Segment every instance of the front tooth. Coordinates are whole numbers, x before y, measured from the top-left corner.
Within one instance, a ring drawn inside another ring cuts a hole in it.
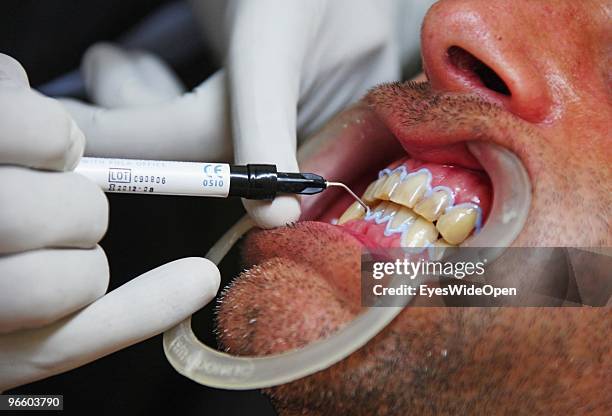
[[[438,231],[432,223],[419,216],[415,221],[402,236],[401,243],[401,247],[424,247],[428,244],[436,240],[438,236]]]
[[[362,197],[362,200],[367,203],[365,204],[370,204],[376,201],[375,193],[380,186],[385,182],[387,177],[385,176],[381,176],[380,178],[370,184],[367,188]]]
[[[412,208],[416,205],[423,196],[427,190],[428,184],[428,174],[422,172],[408,177],[395,188],[390,198],[390,200],[399,204]]]
[[[378,182],[378,180],[376,180],[369,184],[362,196],[361,199],[368,204],[370,204],[375,201],[374,197],[373,192]]]
[[[403,223],[408,222],[414,222],[418,216],[410,209],[405,207],[401,207],[396,213],[390,225],[391,229],[398,229]]]
[[[430,252],[430,259],[436,261],[441,260],[445,253],[447,249],[455,248],[456,246],[450,244],[443,239],[440,238],[432,244]]]
[[[450,204],[451,198],[447,191],[439,190],[434,192],[429,196],[427,198],[423,199],[415,206],[414,211],[418,214],[433,222],[439,217]]]
[[[374,194],[375,197],[382,200],[389,200],[391,195],[395,188],[399,185],[401,176],[401,172],[395,172],[386,178],[386,179],[376,190]]]
[[[355,203],[351,204],[338,220],[337,224],[340,225],[350,221],[363,218],[365,214],[365,209],[357,202],[353,202]]]
[[[452,244],[459,244],[465,240],[474,228],[478,215],[478,210],[474,207],[463,207],[455,207],[440,217],[437,223],[437,228],[446,241]]]

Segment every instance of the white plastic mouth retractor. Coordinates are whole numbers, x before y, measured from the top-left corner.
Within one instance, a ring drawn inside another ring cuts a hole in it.
[[[164,333],[163,338],[164,351],[169,362],[179,373],[203,385],[218,388],[237,390],[264,388],[288,383],[325,369],[342,360],[364,345],[386,327],[403,309],[412,300],[412,296],[397,296],[395,306],[371,307],[337,332],[322,340],[311,343],[302,348],[279,354],[261,357],[246,357],[234,356],[215,350],[198,340],[191,327],[191,317]],[[494,200],[489,219],[478,234],[466,242],[471,247],[493,247],[492,242],[499,243],[498,247],[507,247],[513,242],[525,223],[531,200],[531,186],[527,173],[517,157],[507,150],[494,145],[479,143],[469,147],[490,174],[495,191]],[[236,242],[254,225],[250,219],[243,217],[215,245],[206,256],[217,265]],[[390,287],[402,284],[402,277],[391,279]],[[491,260],[490,249],[483,249],[483,253]]]
[[[370,308],[340,330],[326,339],[314,342],[302,348],[275,355],[260,357],[249,357],[233,356],[216,350],[202,343],[195,335],[191,327],[191,317],[164,333],[163,338],[164,351],[169,362],[181,374],[203,385],[218,388],[241,390],[270,387],[290,382],[327,368],[346,357],[364,345],[392,321],[411,300],[407,297],[401,297],[403,303],[393,307]],[[213,252],[215,256],[206,255],[210,260],[218,264],[236,242],[255,225],[246,215],[226,233],[209,252]]]

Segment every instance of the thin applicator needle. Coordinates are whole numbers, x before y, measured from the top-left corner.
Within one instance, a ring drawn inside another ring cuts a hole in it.
[[[370,213],[370,209],[368,205],[362,200],[346,185],[340,182],[334,182],[326,181],[326,186],[329,187],[339,187],[344,189],[362,206],[363,206],[366,211],[366,215]]]

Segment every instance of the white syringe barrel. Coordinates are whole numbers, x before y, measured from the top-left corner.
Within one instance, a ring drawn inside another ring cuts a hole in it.
[[[188,162],[101,158],[83,157],[74,171],[85,176],[100,186],[104,192],[150,194],[183,195],[215,197],[227,197],[230,189],[230,165],[222,163]]]

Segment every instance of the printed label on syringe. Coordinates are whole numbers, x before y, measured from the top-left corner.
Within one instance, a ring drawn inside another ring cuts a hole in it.
[[[119,159],[82,158],[75,171],[87,177],[99,185],[105,192],[149,193],[175,195],[196,195],[214,197],[226,197],[229,191],[230,179],[230,169],[228,164],[215,163],[180,162]]]
[[[109,168],[109,183],[131,183],[131,169],[119,168]]]

